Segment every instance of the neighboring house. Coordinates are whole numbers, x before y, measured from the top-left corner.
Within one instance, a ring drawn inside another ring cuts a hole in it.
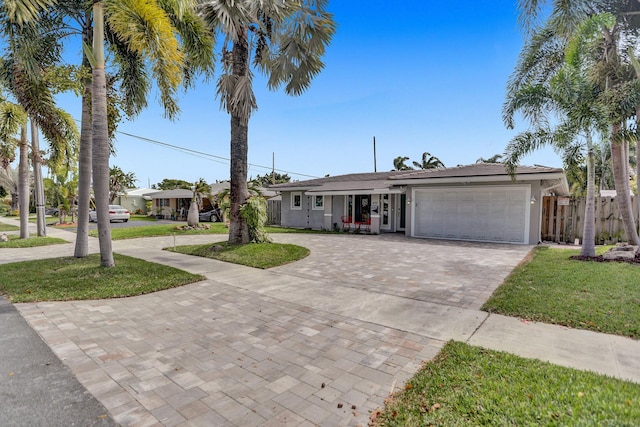
[[[269,188],[282,194],[281,225],[314,229],[363,228],[373,233],[388,232],[401,232],[412,237],[533,244],[540,240],[542,196],[552,194],[564,196],[570,194],[563,169],[544,167],[518,167],[514,180],[505,170],[504,165],[484,163],[450,168],[353,174],[273,185]]]
[[[184,217],[188,211],[190,203],[193,198],[193,191],[190,189],[174,189],[170,190],[158,190],[148,195],[153,199],[152,208],[152,212],[155,216],[160,215],[168,219],[184,219]]]
[[[116,197],[113,204],[118,204],[124,207],[133,213],[139,212],[143,214],[147,214],[146,207],[146,201],[151,200],[150,194],[158,191],[154,189],[144,188],[135,189],[137,188],[133,188],[129,189],[126,189],[123,194]]]
[[[188,212],[189,207],[193,196],[193,191],[190,189],[174,189],[170,190],[153,190],[148,196],[153,200],[152,207],[153,213],[157,215],[161,215],[166,218],[177,219],[185,219],[180,217],[180,212]],[[225,190],[229,189],[231,183],[227,182],[211,184],[210,194],[216,195]],[[208,211],[212,209],[214,202],[207,197],[203,197],[203,211]],[[259,188],[263,197],[268,198],[276,195],[275,191],[269,189]]]

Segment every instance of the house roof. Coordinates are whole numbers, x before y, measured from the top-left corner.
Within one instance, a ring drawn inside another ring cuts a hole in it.
[[[508,176],[505,165],[500,163],[479,163],[448,168],[445,168],[405,171],[401,174],[397,174],[388,178],[392,180],[430,179],[458,177],[456,178],[475,177]],[[554,168],[543,166],[518,166],[516,170],[516,177],[534,174],[564,174],[562,168]]]
[[[156,192],[157,192],[157,190],[148,188],[129,188],[124,191],[125,195],[128,196],[142,196]]]
[[[162,199],[183,198],[189,198],[189,199],[193,197],[193,191],[189,189],[172,189],[170,190],[162,190],[149,194],[149,196],[155,199],[162,198]]]
[[[305,191],[309,194],[348,194],[366,193],[370,194],[400,192],[400,186],[420,184],[448,184],[477,182],[512,181],[511,177],[506,170],[504,164],[493,163],[481,163],[449,168],[369,173],[357,173],[272,185],[270,189],[281,191]],[[516,171],[515,179],[520,181],[527,180],[545,180],[545,186],[552,186],[560,194],[568,194],[568,186],[562,169],[542,166],[519,166]]]

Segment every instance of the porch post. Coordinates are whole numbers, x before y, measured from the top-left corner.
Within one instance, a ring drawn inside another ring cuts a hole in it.
[[[380,234],[380,220],[381,202],[381,198],[379,194],[372,194],[371,197],[371,211],[370,213],[371,217],[370,232],[373,234]]]
[[[332,211],[332,202],[333,196],[325,195],[324,198],[324,224],[323,228],[326,230],[333,230],[332,218],[333,220]]]

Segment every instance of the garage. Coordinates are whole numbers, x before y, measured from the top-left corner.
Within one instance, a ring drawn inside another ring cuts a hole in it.
[[[530,218],[530,200],[531,190],[529,185],[514,185],[512,186],[488,186],[433,188],[414,188],[412,192],[412,204],[413,214],[412,235],[416,237],[527,244]]]

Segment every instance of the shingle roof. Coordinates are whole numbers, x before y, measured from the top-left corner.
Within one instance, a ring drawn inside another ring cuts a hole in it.
[[[309,189],[316,192],[321,186],[323,191],[380,188],[385,186],[389,187],[395,185],[394,181],[418,179],[454,178],[504,176],[508,175],[504,165],[499,163],[481,163],[448,168],[429,169],[423,170],[395,171],[371,173],[355,173],[272,185],[267,188],[275,190]],[[563,169],[541,166],[519,166],[516,171],[517,175],[548,173],[563,173]]]
[[[459,177],[488,176],[501,176],[508,175],[504,164],[498,163],[479,163],[477,164],[465,165],[456,167],[406,171],[389,177],[390,180],[419,179]],[[516,170],[516,175],[520,175],[546,173],[561,173],[564,171],[560,168],[554,168],[543,166],[518,166]]]

